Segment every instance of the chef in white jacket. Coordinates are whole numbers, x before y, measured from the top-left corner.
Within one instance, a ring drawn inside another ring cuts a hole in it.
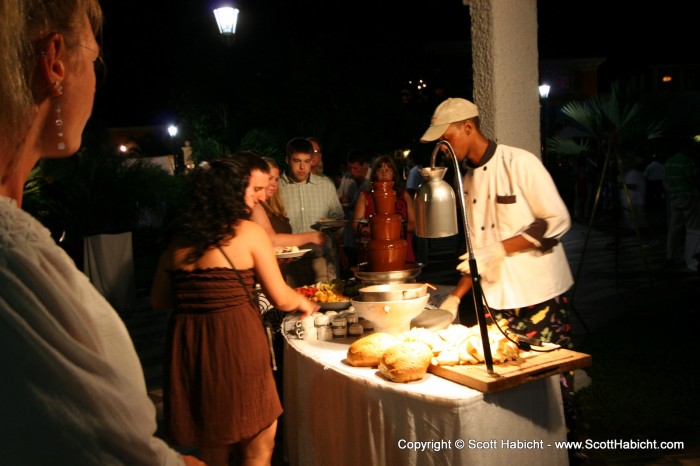
[[[564,296],[574,282],[560,238],[570,229],[570,215],[548,171],[535,155],[525,150],[496,143],[486,138],[479,129],[478,107],[466,99],[450,98],[440,104],[435,111],[429,128],[421,138],[421,142],[448,141],[463,169],[464,196],[471,238],[486,305],[494,320],[507,319],[508,325],[515,333],[537,340],[556,343],[570,347],[566,300]],[[467,252],[459,258],[464,261],[456,267],[464,274],[455,289],[440,306],[456,315],[460,300],[472,286]],[[575,416],[571,379],[564,376],[562,384],[567,422],[571,431]]]
[[[472,243],[485,299],[493,313],[513,318],[514,331],[530,335],[534,330],[548,341],[550,337],[565,330],[565,308],[561,304],[562,296],[574,283],[563,247],[559,240],[570,227],[570,215],[551,177],[539,159],[531,153],[524,150],[495,143],[484,136],[479,129],[478,109],[474,104],[464,99],[450,98],[443,102],[436,110],[429,128],[420,140],[424,142],[444,140],[450,143],[464,169],[463,178],[464,194]],[[446,300],[441,307],[455,312],[463,293],[469,289],[469,267],[466,253],[457,269],[466,274],[460,285]],[[548,321],[547,329],[535,330],[545,317],[542,311],[553,314]]]

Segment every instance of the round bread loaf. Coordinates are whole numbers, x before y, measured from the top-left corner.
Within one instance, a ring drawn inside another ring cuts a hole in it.
[[[404,342],[393,346],[387,349],[381,356],[378,368],[381,374],[390,381],[404,383],[416,380],[420,380],[426,373],[432,358],[432,351],[429,346],[421,342]]]
[[[389,334],[380,332],[368,335],[361,338],[352,343],[348,349],[347,354],[347,360],[351,365],[361,367],[373,367],[378,365],[380,358],[386,349],[401,342],[398,338]]]

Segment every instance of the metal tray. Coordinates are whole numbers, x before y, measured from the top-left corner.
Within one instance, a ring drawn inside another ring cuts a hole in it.
[[[374,284],[397,283],[414,283],[415,279],[420,273],[424,264],[418,263],[412,263],[406,264],[404,269],[400,270],[375,272],[367,270],[367,263],[360,263],[357,267],[353,267],[352,270],[356,277],[365,284],[370,285]]]

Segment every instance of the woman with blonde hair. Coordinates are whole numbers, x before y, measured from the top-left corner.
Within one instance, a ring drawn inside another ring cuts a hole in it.
[[[156,436],[156,410],[147,393],[143,370],[133,344],[121,318],[37,220],[21,209],[24,186],[33,167],[43,158],[68,157],[80,149],[83,130],[92,111],[96,82],[94,64],[100,62],[100,48],[96,39],[102,27],[102,10],[97,0],[0,0],[0,169],[0,366],[6,375],[0,386],[0,397],[3,401],[0,431],[3,464],[21,465],[162,465],[203,464],[194,457],[183,457]]]
[[[279,192],[280,168],[276,161],[269,157],[263,157],[270,169],[269,184],[266,193],[266,200],[258,204],[253,210],[251,220],[261,225],[268,234],[275,248],[291,246],[301,246],[311,244],[322,246],[326,240],[326,235],[318,231],[293,234],[289,219],[286,213],[283,200]]]

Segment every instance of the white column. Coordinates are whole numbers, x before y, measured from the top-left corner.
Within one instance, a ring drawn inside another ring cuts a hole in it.
[[[500,143],[523,148],[540,157],[540,114],[538,88],[539,84],[537,34],[537,0],[463,0],[470,6],[474,89],[474,99],[480,111],[482,130],[486,136]]]

